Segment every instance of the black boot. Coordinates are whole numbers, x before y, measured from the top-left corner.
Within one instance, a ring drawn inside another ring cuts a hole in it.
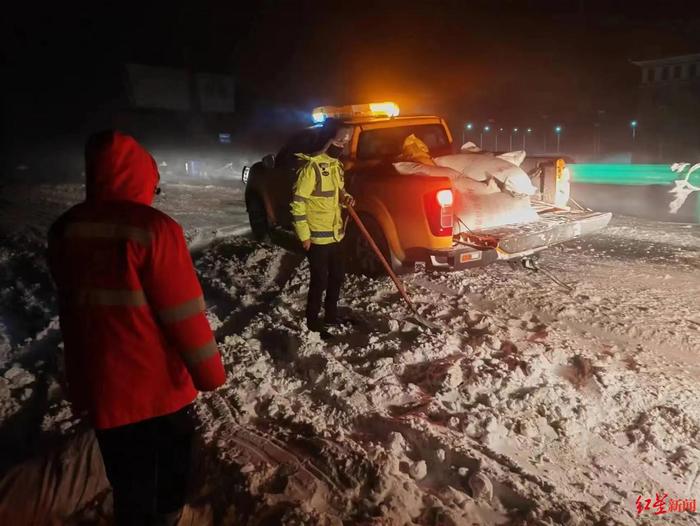
[[[358,318],[348,314],[343,313],[330,317],[326,317],[324,320],[324,325],[334,327],[351,326],[355,326],[359,324]]]
[[[307,326],[310,331],[319,333],[321,339],[326,340],[331,339],[333,336],[326,328],[324,324],[320,320],[316,320],[308,321],[307,319]]]

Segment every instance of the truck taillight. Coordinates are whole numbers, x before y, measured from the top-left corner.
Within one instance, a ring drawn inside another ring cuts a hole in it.
[[[442,189],[435,192],[428,193],[424,197],[424,201],[426,214],[430,229],[433,235],[438,236],[452,236],[453,224],[453,207],[454,197],[451,189]]]
[[[554,202],[555,205],[561,207],[566,207],[570,198],[570,171],[563,159],[558,159],[556,162],[556,178]]]
[[[441,207],[451,207],[453,204],[453,195],[452,190],[448,189],[439,190],[436,194],[436,198],[438,203]]]

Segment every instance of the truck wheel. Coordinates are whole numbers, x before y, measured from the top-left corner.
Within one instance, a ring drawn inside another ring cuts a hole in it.
[[[351,221],[348,227],[347,238],[345,241],[345,248],[350,271],[354,273],[364,274],[371,277],[385,275],[386,271],[368,242],[354,223]],[[388,262],[392,265],[392,261],[387,241],[381,228],[378,224],[372,217],[365,215],[360,215],[363,223],[374,240],[377,246]]]
[[[269,227],[266,210],[263,201],[258,194],[250,194],[246,196],[246,208],[248,213],[249,221],[254,238],[259,241],[265,240],[269,235]]]

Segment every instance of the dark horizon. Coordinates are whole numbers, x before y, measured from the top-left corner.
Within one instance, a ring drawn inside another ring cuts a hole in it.
[[[61,6],[49,6],[36,13],[28,5],[3,21],[5,95],[3,113],[5,141],[11,146],[57,134],[83,133],[100,114],[107,121],[114,108],[124,104],[123,65],[131,62],[235,75],[237,129],[285,126],[315,106],[395,99],[406,113],[437,113],[458,121],[493,122],[524,126],[558,122],[568,125],[595,120],[602,110],[609,121],[624,123],[635,116],[640,70],[630,61],[700,51],[700,16],[694,2],[630,2],[543,1],[449,2],[383,2],[380,7],[362,2],[339,6],[316,2],[255,2],[243,7],[223,2],[209,2],[204,6],[161,9],[145,3],[134,10],[93,5],[75,13]]]

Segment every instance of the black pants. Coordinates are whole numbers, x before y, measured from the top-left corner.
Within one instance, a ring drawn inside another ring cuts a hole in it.
[[[114,510],[117,525],[142,525],[165,524],[167,516],[176,514],[184,506],[190,470],[191,451],[194,428],[193,407],[189,405],[177,412],[131,424],[105,430],[97,430],[96,434],[108,478],[113,490]]]
[[[337,318],[337,306],[344,277],[344,264],[341,243],[336,242],[331,244],[321,245],[312,244],[308,252],[310,268],[310,282],[308,294],[306,311],[307,325],[312,329],[319,329],[319,317],[324,291],[325,293],[325,320],[332,321]]]

